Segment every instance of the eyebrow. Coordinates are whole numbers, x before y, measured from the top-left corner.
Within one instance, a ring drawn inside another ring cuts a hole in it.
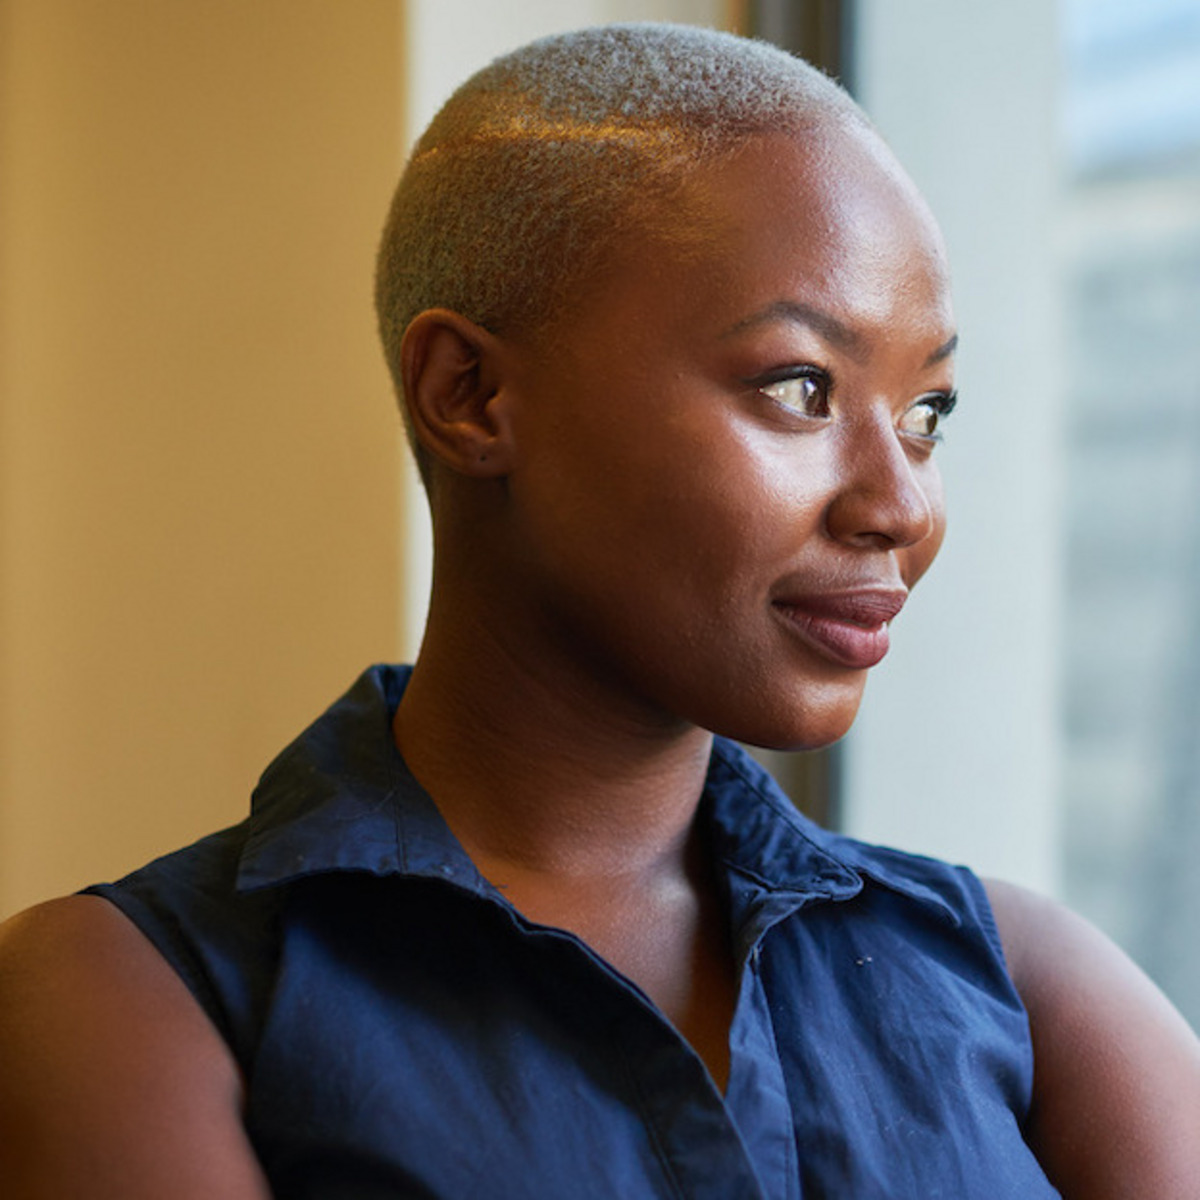
[[[866,338],[832,315],[810,305],[791,300],[780,300],[734,325],[722,336],[730,337],[755,327],[778,320],[784,320],[803,325],[813,330],[828,342],[857,359],[862,359],[866,354]],[[959,338],[956,332],[928,356],[924,366],[930,367],[950,357],[957,347]]]
[[[806,326],[821,335],[825,340],[852,355],[861,355],[865,350],[864,338],[835,317],[807,304],[791,300],[779,300],[739,322],[727,331],[724,337],[730,337],[761,325],[783,320]]]
[[[950,357],[956,350],[960,337],[955,333],[945,342],[931,353],[926,361],[925,366],[930,367]]]

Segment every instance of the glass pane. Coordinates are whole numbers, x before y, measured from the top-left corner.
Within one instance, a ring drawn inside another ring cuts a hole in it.
[[[1066,496],[1067,577],[1063,624],[1065,743],[1065,861],[1067,900],[1108,930],[1159,982],[1194,1025],[1200,1025],[1200,663],[1200,5],[1193,0],[1072,0],[1064,5],[1063,131],[1068,171],[1064,211],[1068,433]]]

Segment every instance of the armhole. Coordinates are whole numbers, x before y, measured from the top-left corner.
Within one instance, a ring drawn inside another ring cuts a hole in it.
[[[1005,979],[1010,990],[1015,1014],[1019,1013],[1020,1029],[1020,1051],[1022,1062],[1019,1105],[1013,1108],[1023,1137],[1028,1141],[1034,1094],[1034,1080],[1036,1069],[1031,1018],[1028,1007],[1011,971],[989,894],[982,880],[970,868],[962,867],[960,871],[983,937]]]
[[[989,947],[994,953],[1009,979],[1013,979],[991,902],[982,880],[970,868],[962,867],[960,871],[967,891],[973,903],[974,913],[978,920],[980,928]]]
[[[97,896],[112,904],[145,938],[180,979],[216,1028],[227,1045],[233,1046],[232,1033],[222,1006],[201,962],[176,922],[142,900],[139,896],[114,884],[100,884],[85,889],[79,894]]]

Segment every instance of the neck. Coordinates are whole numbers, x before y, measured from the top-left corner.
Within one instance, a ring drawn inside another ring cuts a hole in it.
[[[569,931],[643,991],[703,1057],[720,1087],[728,1076],[730,1027],[736,999],[736,979],[720,885],[696,814],[711,750],[711,735],[656,708],[598,664],[580,663],[579,639],[553,637],[532,606],[503,607],[503,588],[487,591],[488,604],[470,608],[469,597],[446,619],[445,596],[435,600],[422,651],[396,714],[394,731],[402,754],[479,870],[528,921]]]
[[[434,799],[453,832],[487,875],[512,871],[581,881],[652,876],[683,871],[692,825],[708,765],[711,734],[619,699],[610,684],[542,657],[526,661],[487,633],[487,622],[464,622],[460,613],[452,623],[431,617],[422,651],[395,718],[394,736],[413,774]]]

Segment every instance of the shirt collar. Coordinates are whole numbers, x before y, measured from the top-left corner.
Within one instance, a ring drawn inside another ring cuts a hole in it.
[[[406,666],[376,665],[363,674],[352,688],[270,764],[255,790],[236,882],[240,891],[286,884],[307,876],[340,871],[436,878],[481,894],[498,895],[482,877],[443,820],[431,798],[409,772],[394,742],[391,720],[412,670]],[[704,798],[713,827],[716,852],[729,868],[763,891],[808,899],[847,900],[862,890],[863,877],[954,915],[935,892],[889,866],[888,853],[827,832],[800,814],[765,771],[734,743],[716,738]]]
[[[247,839],[238,864],[237,889],[248,890],[284,884],[312,875],[340,871],[435,877],[481,892],[488,887],[443,820],[429,796],[409,772],[394,743],[391,721],[412,669],[378,664],[363,674],[352,688],[270,763],[253,794]]]
[[[826,830],[799,812],[770,774],[737,744],[716,737],[707,786],[718,853],[731,869],[764,889],[800,899],[848,900],[860,893],[865,879],[929,906],[956,926],[961,921],[956,912],[940,893],[920,882],[921,866],[929,860],[861,842]]]

